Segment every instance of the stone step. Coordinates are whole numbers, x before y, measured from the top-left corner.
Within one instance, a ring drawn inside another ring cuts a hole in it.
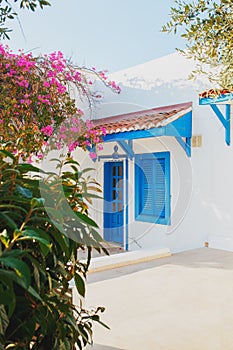
[[[134,264],[140,263],[157,259],[171,256],[171,251],[167,248],[162,249],[152,250],[146,250],[128,251],[123,254],[115,254],[108,256],[101,256],[92,258],[89,269],[89,273],[93,273],[116,268]]]

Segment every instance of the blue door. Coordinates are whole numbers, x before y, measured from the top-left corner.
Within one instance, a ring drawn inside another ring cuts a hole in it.
[[[111,242],[115,242],[119,243],[123,245],[124,241],[124,205],[123,170],[123,162],[106,162],[104,165],[104,239]]]

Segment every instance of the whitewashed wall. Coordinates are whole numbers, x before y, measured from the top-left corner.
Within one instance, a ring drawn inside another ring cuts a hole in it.
[[[129,197],[130,208],[129,213],[129,237],[130,249],[157,248],[169,247],[171,251],[175,252],[204,246],[204,242],[208,241],[211,247],[233,250],[233,187],[232,183],[233,177],[233,146],[227,147],[225,143],[224,129],[209,106],[198,106],[198,93],[209,87],[204,80],[195,82],[188,80],[188,76],[194,66],[193,62],[177,54],[172,54],[159,59],[112,74],[112,78],[121,84],[122,90],[121,95],[115,95],[97,84],[96,90],[102,94],[102,98],[92,114],[96,118],[161,106],[191,101],[193,102],[193,135],[202,135],[202,147],[192,149],[192,157],[188,158],[181,147],[174,138],[164,137],[134,142],[134,149],[135,153],[155,152],[169,150],[171,154],[171,225],[167,226],[142,222],[134,222],[134,166],[133,161],[129,161],[129,186],[130,190]],[[102,228],[103,224],[103,202],[100,201],[94,205],[93,215]],[[96,174],[100,182],[103,182],[103,162],[101,161],[96,164]],[[106,145],[100,154],[112,154],[114,142]]]

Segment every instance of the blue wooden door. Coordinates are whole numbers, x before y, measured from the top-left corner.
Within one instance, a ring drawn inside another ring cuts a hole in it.
[[[123,175],[123,162],[106,162],[104,166],[104,236],[105,240],[112,242],[116,242],[123,245],[124,241],[124,198]]]

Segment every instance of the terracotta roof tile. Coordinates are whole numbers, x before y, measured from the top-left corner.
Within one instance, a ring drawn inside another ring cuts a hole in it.
[[[233,87],[230,89],[211,89],[204,91],[201,93],[199,95],[200,98],[208,98],[210,97],[215,98],[221,95],[229,95],[227,94],[232,95],[233,93]]]
[[[103,127],[106,129],[107,134],[137,130],[147,130],[153,128],[164,126],[177,119],[181,117],[191,110],[192,106],[191,102],[155,108],[124,114],[93,120],[93,122],[96,128]]]

